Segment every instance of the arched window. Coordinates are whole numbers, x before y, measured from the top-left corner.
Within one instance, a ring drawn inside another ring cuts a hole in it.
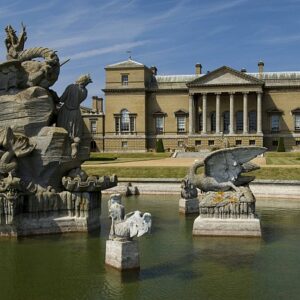
[[[123,109],[122,111],[121,109],[121,132],[127,132],[129,131],[130,123],[129,113],[127,109]]]
[[[230,116],[229,111],[225,111],[223,114],[223,131],[224,133],[228,133],[229,132]]]
[[[243,131],[243,111],[238,111],[236,114],[236,130],[239,131]]]
[[[249,130],[250,132],[257,131],[257,115],[256,111],[250,111],[249,114]]]
[[[119,112],[121,113],[114,114],[115,120],[115,130],[116,134],[133,134],[135,131],[136,118],[137,114],[133,113],[130,113],[127,109],[123,109]]]
[[[211,113],[211,119],[210,117],[211,125],[211,131],[214,132],[216,131],[216,113],[215,111]]]

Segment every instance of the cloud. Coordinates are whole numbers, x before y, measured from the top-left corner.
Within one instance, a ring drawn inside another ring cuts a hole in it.
[[[274,37],[266,38],[262,39],[261,41],[262,43],[271,44],[286,44],[290,43],[299,42],[300,40],[300,34],[294,34],[292,35],[279,35]]]
[[[3,18],[17,17],[17,16],[29,14],[41,11],[46,10],[52,7],[56,4],[56,1],[51,1],[43,4],[37,5],[33,7],[24,9],[19,7],[17,2],[5,7],[0,7],[0,17]],[[11,8],[15,6],[17,6],[17,7],[13,9]]]
[[[89,50],[76,53],[72,55],[70,55],[71,60],[77,60],[85,58],[89,58],[102,55],[105,54],[115,52],[120,52],[135,48],[141,46],[142,46],[150,42],[146,40],[144,41],[131,42],[120,44],[116,44],[112,46],[104,47],[102,48]],[[61,60],[67,59],[65,58],[64,57]]]

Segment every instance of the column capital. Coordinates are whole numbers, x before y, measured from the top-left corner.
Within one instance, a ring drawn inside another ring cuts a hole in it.
[[[255,92],[259,95],[262,95],[264,93],[261,91]]]
[[[207,93],[208,92],[201,92],[202,96],[205,95],[206,97]]]
[[[229,92],[229,95],[233,95],[237,92]]]
[[[249,93],[249,91],[243,91],[242,94],[244,95],[248,95]]]
[[[221,95],[223,93],[221,92],[216,92],[215,95]]]
[[[193,97],[194,95],[194,93],[189,92],[189,97]]]

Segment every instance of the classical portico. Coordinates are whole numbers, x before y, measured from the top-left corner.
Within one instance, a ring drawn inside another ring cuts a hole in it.
[[[262,136],[262,94],[263,82],[256,78],[225,66],[212,72],[202,76],[187,84],[189,91],[189,136],[197,136],[203,137],[216,136],[225,134],[229,136],[257,135]],[[253,123],[255,118],[255,125]]]

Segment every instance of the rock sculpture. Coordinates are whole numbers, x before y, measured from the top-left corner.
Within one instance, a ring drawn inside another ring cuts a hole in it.
[[[131,212],[125,215],[125,209],[121,202],[121,198],[120,194],[112,194],[108,204],[109,206],[109,215],[112,221],[109,237],[109,239],[106,243],[106,256],[105,260],[106,264],[121,270],[139,268],[139,254],[137,241],[133,240],[135,236],[139,237],[150,232],[152,224],[150,213],[142,213],[138,211]]]
[[[260,223],[255,213],[255,198],[250,189],[249,184],[254,178],[254,176],[242,176],[242,173],[246,173],[260,168],[249,161],[259,155],[265,152],[266,147],[245,147],[229,148],[215,151],[209,155],[202,161],[196,161],[191,168],[187,179],[201,190],[199,205],[199,217],[195,220],[193,230],[193,235],[230,235],[257,236],[261,236]],[[204,167],[204,175],[198,175],[196,170],[200,167]]]
[[[117,176],[104,176],[100,178],[96,176],[89,176],[81,169],[81,165],[89,156],[90,140],[82,134],[83,123],[80,113],[80,104],[87,96],[86,85],[92,81],[88,75],[81,76],[75,84],[69,86],[61,98],[50,87],[57,81],[61,65],[56,51],[43,47],[24,49],[27,38],[26,28],[22,23],[22,30],[19,38],[10,24],[5,28],[6,36],[7,61],[0,63],[0,221],[0,236],[5,235],[13,236],[91,230],[100,226],[99,220],[101,196],[101,191],[117,184]],[[60,99],[63,103],[59,111],[58,121],[56,117]]]

